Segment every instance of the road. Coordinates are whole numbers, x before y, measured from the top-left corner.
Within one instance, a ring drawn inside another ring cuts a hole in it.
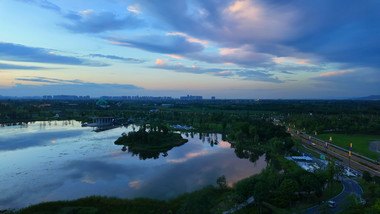
[[[352,154],[351,158],[348,157],[348,153],[340,148],[333,145],[328,146],[328,148],[326,149],[323,141],[320,140],[316,138],[311,138],[310,142],[308,139],[308,135],[306,135],[302,133],[296,134],[298,133],[294,130],[290,129],[290,131],[289,131],[292,135],[294,137],[301,139],[304,144],[314,149],[316,149],[327,154],[336,158],[337,159],[341,160],[344,164],[348,165],[353,168],[357,169],[363,172],[363,171],[367,171],[371,174],[373,175],[380,176],[380,167],[379,163],[376,163],[368,160],[362,157],[358,156],[353,153]]]
[[[349,178],[342,178],[342,183],[344,187],[343,191],[338,195],[331,199],[329,199],[336,202],[336,207],[332,208],[328,207],[327,210],[328,208],[329,213],[336,213],[340,212],[345,208],[347,208],[349,202],[349,195],[354,194],[355,194],[360,197],[361,197],[363,191],[359,184],[356,181]],[[305,211],[305,213],[310,214],[315,214],[319,213],[318,208],[322,205],[317,205],[315,206],[310,208]]]

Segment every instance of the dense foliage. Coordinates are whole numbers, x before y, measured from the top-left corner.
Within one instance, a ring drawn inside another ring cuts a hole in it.
[[[112,116],[118,118],[124,118],[136,121],[154,121],[164,123],[186,124],[195,127],[199,131],[217,132],[222,133],[232,121],[244,118],[257,119],[263,118],[265,119],[274,118],[294,124],[298,127],[304,128],[309,132],[317,131],[321,133],[325,132],[358,133],[368,134],[377,133],[380,128],[380,101],[340,100],[264,100],[257,101],[251,100],[182,101],[178,100],[166,101],[108,101],[110,107],[106,108],[96,104],[96,100],[2,100],[0,104],[0,123],[6,123],[23,122],[39,120],[73,119],[85,122],[91,122],[91,117]]]
[[[134,131],[127,133],[129,134],[123,133],[115,142],[115,144],[120,145],[125,145],[122,149],[124,151],[128,150],[130,152],[134,155],[139,155],[140,159],[154,158],[158,158],[161,152],[165,157],[168,151],[174,147],[179,146],[187,142],[187,139],[182,138],[182,136],[178,133],[174,133],[167,128],[166,126],[158,124],[154,125],[150,124],[148,132],[147,129],[147,125],[143,124],[138,131]]]

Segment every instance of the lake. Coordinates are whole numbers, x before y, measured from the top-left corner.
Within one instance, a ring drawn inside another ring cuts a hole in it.
[[[208,137],[201,137],[197,134],[187,137],[182,135],[190,141],[179,147],[175,147],[169,151],[165,157],[161,155],[158,159],[150,159],[142,160],[137,156],[130,153],[121,151],[122,147],[113,143],[124,132],[132,131],[132,126],[126,127],[120,127],[96,133],[91,127],[81,127],[81,123],[74,121],[53,121],[51,122],[38,122],[21,125],[0,127],[0,209],[20,208],[45,201],[70,200],[92,195],[113,196],[124,198],[146,197],[165,200],[175,197],[181,194],[199,189],[210,184],[215,186],[217,177],[222,175],[226,176],[229,185],[251,175],[258,173],[266,166],[265,157],[261,157],[254,164],[246,159],[238,159],[229,143],[221,140],[221,134],[212,134]],[[216,142],[213,146],[208,142],[208,138]]]

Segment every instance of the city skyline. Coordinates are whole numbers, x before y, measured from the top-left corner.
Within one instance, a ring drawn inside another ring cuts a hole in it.
[[[379,13],[380,5],[378,1],[355,2],[333,1],[304,2],[300,1],[270,1],[248,0],[231,1],[171,0],[166,1],[130,0],[59,1],[55,0],[2,0],[0,8],[0,96],[38,96],[60,94],[97,97],[104,96],[163,96],[178,97],[188,94],[225,99],[251,99],[255,98],[272,99],[309,99],[359,97],[380,94],[380,32]]]

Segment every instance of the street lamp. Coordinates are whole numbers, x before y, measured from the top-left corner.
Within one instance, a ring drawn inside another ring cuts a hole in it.
[[[352,148],[352,142],[350,143],[349,152],[349,169],[350,167],[350,161]]]

